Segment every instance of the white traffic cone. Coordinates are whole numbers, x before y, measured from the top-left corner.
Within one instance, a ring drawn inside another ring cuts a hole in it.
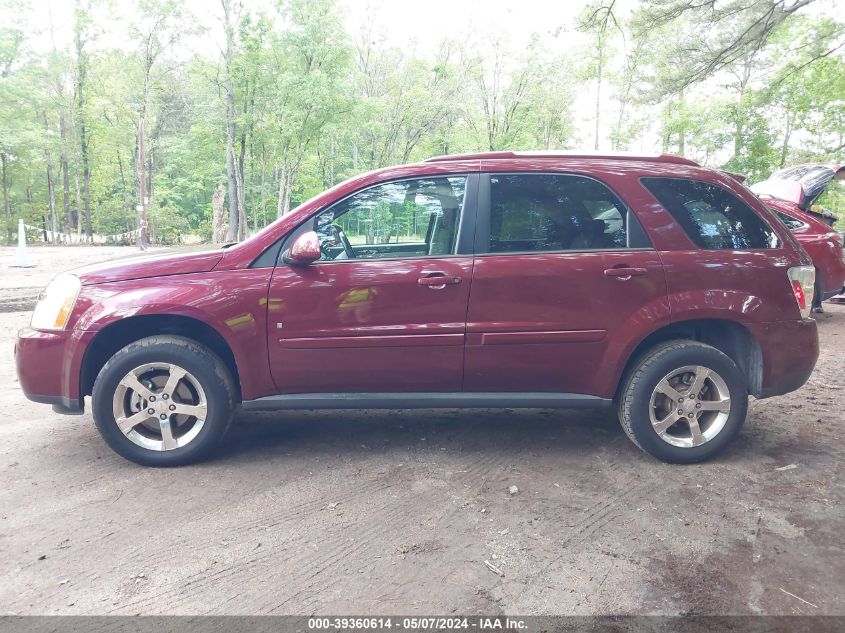
[[[25,268],[32,267],[28,261],[26,246],[26,240],[24,223],[23,219],[19,219],[18,232],[18,244],[16,262],[13,267]]]

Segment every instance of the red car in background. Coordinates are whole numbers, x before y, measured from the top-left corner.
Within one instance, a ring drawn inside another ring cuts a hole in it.
[[[845,165],[835,164],[802,164],[775,171],[767,180],[751,186],[752,190],[762,198],[765,204],[775,211],[797,238],[812,259],[817,271],[813,306],[815,311],[821,311],[821,302],[841,293],[845,284],[845,262],[843,250],[843,236],[831,226],[838,217],[829,211],[818,208],[814,203],[833,180],[845,180]]]

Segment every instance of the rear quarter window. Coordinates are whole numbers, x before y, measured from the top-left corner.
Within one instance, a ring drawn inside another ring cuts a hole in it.
[[[774,210],[769,207],[790,230],[795,230],[803,228],[807,225],[800,220],[799,220],[777,210]]]
[[[725,249],[729,250],[777,248],[780,244],[777,235],[769,225],[752,209],[733,194],[719,186],[708,182],[678,178],[649,178],[641,178],[642,183],[673,217],[697,246],[703,249],[714,250]]]

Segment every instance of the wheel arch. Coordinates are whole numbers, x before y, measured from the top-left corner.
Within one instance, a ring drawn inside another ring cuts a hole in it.
[[[735,362],[747,380],[749,393],[754,396],[758,396],[762,393],[763,373],[763,355],[760,345],[749,329],[739,322],[727,319],[706,318],[685,320],[671,323],[658,328],[650,333],[640,341],[628,355],[616,392],[617,399],[630,373],[644,354],[656,345],[667,341],[683,339],[696,341],[710,345],[724,353]]]
[[[221,359],[231,375],[236,389],[236,397],[238,402],[242,400],[240,376],[234,354],[228,342],[215,328],[200,320],[189,316],[165,314],[142,314],[114,321],[100,329],[85,350],[80,373],[80,397],[91,395],[94,383],[100,371],[107,361],[118,351],[130,343],[150,336],[163,335],[174,335],[190,339],[207,347]]]

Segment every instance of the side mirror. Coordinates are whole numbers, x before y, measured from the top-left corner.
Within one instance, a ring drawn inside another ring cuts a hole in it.
[[[309,231],[296,238],[291,246],[283,256],[283,260],[287,263],[295,265],[308,265],[320,259],[322,254],[321,252],[319,238],[316,232]]]

